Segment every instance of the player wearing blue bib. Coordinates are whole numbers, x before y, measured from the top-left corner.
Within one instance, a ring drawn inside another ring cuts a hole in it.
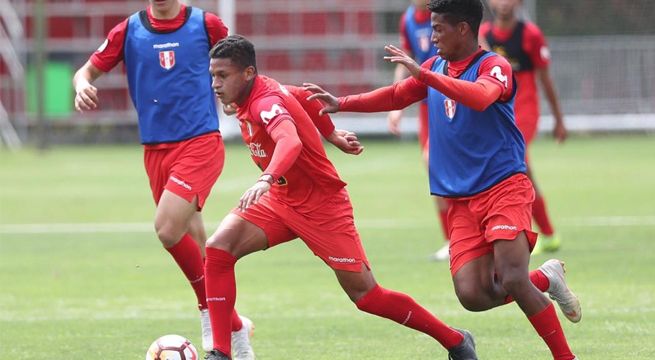
[[[534,197],[534,188],[525,173],[524,142],[515,123],[512,103],[515,93],[511,66],[503,57],[482,50],[478,44],[477,34],[482,17],[483,7],[480,0],[432,0],[428,6],[431,11],[432,41],[439,50],[438,56],[420,66],[407,54],[395,46],[387,46],[387,60],[406,66],[412,77],[390,86],[367,93],[336,98],[315,85],[307,84],[307,88],[317,94],[309,98],[318,98],[326,104],[322,112],[350,111],[369,112],[400,109],[427,97],[430,116],[430,188],[432,193],[451,198],[451,205],[448,215],[452,277],[458,299],[465,308],[472,311],[483,311],[515,301],[548,347],[555,360],[574,360],[553,305],[542,292],[546,291],[556,301],[568,319],[576,323],[581,317],[580,303],[565,283],[563,262],[554,259],[547,261],[537,270],[529,272],[530,253],[536,241],[536,233],[531,231],[531,208]]]
[[[177,0],[150,0],[150,7],[132,15],[114,27],[103,44],[75,74],[73,81],[76,93],[75,106],[80,112],[97,108],[99,101],[98,89],[91,83],[123,61],[126,69],[130,95],[138,116],[140,138],[144,146],[144,163],[154,200],[157,205],[155,217],[155,228],[158,238],[179,266],[195,292],[201,319],[203,349],[212,350],[213,344],[205,291],[203,249],[207,237],[201,215],[202,208],[222,170],[224,162],[224,146],[219,130],[218,118],[211,83],[208,52],[212,45],[227,36],[227,29],[216,15],[183,4]],[[235,354],[235,359],[255,359],[248,339],[253,325],[250,320],[233,312],[231,319]]]

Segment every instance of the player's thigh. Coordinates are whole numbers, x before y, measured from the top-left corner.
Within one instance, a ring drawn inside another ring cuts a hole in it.
[[[347,191],[343,189],[325,198],[316,208],[306,213],[294,210],[290,210],[286,219],[288,227],[301,238],[311,251],[333,269],[355,272],[359,272],[363,266],[370,267],[357,230],[354,223],[353,211]]]
[[[499,277],[501,281],[505,277],[515,272],[519,272],[527,276],[528,272],[531,246],[525,231],[521,231],[515,239],[503,240],[498,240],[494,242],[494,265]]]
[[[267,240],[266,235],[261,228],[249,221],[233,213],[229,213],[221,222],[218,228],[207,240],[206,246],[223,250],[231,254],[237,258],[240,258],[248,254],[257,251],[267,249]]]
[[[450,267],[451,273],[454,277],[464,265],[475,259],[493,252],[493,248],[485,239],[481,226],[484,215],[471,210],[469,200],[461,200],[453,199],[450,203],[450,207],[448,211],[448,227],[450,258]]]

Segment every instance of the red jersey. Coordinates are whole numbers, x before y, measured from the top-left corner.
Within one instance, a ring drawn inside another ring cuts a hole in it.
[[[258,75],[255,79],[250,95],[244,104],[239,104],[236,115],[240,122],[241,131],[244,142],[249,149],[253,160],[261,170],[266,169],[270,163],[276,145],[270,134],[282,121],[291,121],[295,125],[298,136],[302,144],[302,149],[297,159],[272,187],[270,191],[271,195],[280,201],[292,206],[307,205],[314,207],[319,204],[325,199],[325,195],[330,195],[347,185],[339,177],[336,170],[327,157],[317,130],[310,117],[293,95],[283,86],[274,80],[264,76]]]
[[[517,121],[537,122],[539,115],[539,99],[535,73],[535,69],[548,67],[550,60],[550,55],[545,38],[540,30],[535,24],[528,22],[519,22],[513,29],[501,29],[496,27],[490,22],[481,23],[479,36],[488,42],[491,50],[507,58],[514,68],[514,73],[518,87],[515,102],[515,110]]]
[[[127,27],[128,19],[125,19],[114,27],[109,33],[105,41],[91,56],[89,60],[94,66],[104,72],[109,72],[119,63],[123,60],[123,48]],[[150,23],[155,30],[160,31],[173,31],[181,27],[186,22],[186,6],[181,3],[179,15],[172,19],[156,19],[152,15],[150,6],[147,9],[147,15]],[[205,25],[211,44],[214,44],[228,35],[228,30],[218,16],[209,12],[205,12],[204,17]]]

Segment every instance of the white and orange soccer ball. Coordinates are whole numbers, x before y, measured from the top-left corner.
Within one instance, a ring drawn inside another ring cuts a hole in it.
[[[184,337],[177,335],[165,335],[154,341],[150,346],[145,356],[145,360],[198,360],[198,352],[192,343]]]

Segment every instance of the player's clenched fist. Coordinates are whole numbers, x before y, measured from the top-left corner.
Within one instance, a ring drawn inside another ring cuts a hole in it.
[[[87,82],[87,83],[79,85],[76,91],[75,103],[75,107],[77,111],[82,112],[85,110],[91,110],[97,108],[98,100],[97,91],[96,87]]]

